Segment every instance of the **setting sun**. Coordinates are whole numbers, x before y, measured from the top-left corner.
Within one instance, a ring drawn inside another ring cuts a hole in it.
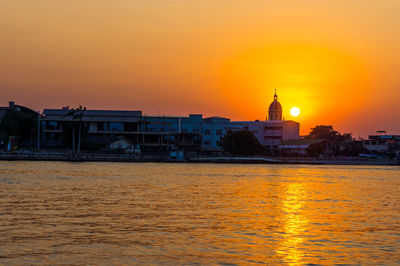
[[[299,116],[300,112],[300,109],[297,107],[292,107],[290,111],[290,114],[294,117],[295,117]]]

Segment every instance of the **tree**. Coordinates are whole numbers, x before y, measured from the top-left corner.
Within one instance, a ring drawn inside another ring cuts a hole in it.
[[[309,134],[310,135],[305,136],[305,138],[310,139],[325,139],[331,142],[336,144],[340,142],[348,140],[352,140],[352,134],[350,133],[341,134],[337,131],[333,129],[333,126],[329,125],[319,125],[313,128],[312,128]]]
[[[76,121],[78,120],[79,125],[78,138],[78,154],[80,153],[81,141],[82,121],[83,115],[86,110],[86,107],[82,107],[81,104],[78,108],[74,109],[75,108],[70,109],[66,115],[64,116],[71,116],[72,126],[72,152],[75,153],[76,146],[75,141],[75,137],[76,133],[75,126]]]
[[[351,133],[340,134],[338,131],[334,130],[333,126],[329,125],[319,125],[313,128],[312,128],[309,134],[310,135],[305,136],[306,139],[323,139],[327,140],[333,144],[334,146],[333,151],[334,149],[335,154],[339,154],[339,146],[338,144],[345,141],[349,141],[353,140],[352,135]],[[318,148],[314,148],[310,150],[309,154],[314,154],[318,153]]]
[[[322,155],[324,152],[324,145],[320,143],[316,143],[309,146],[306,150],[308,156],[311,156],[316,157]]]
[[[263,149],[261,145],[253,133],[247,130],[242,130],[240,131],[229,131],[220,141],[219,145],[224,153],[228,153],[234,155],[253,155],[261,153]]]
[[[361,153],[369,153],[369,150],[364,147],[363,148],[362,142],[358,141],[351,141],[347,143],[346,142],[343,146],[343,150],[341,152],[342,155],[349,156],[357,156]]]
[[[81,144],[81,140],[82,122],[83,114],[86,110],[86,107],[82,107],[80,104],[79,108],[76,109],[77,114],[79,121],[79,125],[78,142],[78,155],[80,152]]]

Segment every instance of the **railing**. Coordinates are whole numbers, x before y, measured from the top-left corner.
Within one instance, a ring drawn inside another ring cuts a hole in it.
[[[25,151],[23,152],[20,151],[16,152],[0,152],[0,160],[33,160],[56,161],[81,161],[79,160],[88,161],[153,161],[160,161],[166,158],[165,154],[155,155],[148,155],[142,154],[138,155],[133,153],[124,153],[120,154],[118,153],[82,152],[78,154],[77,153],[73,154],[72,152],[68,151],[61,152],[53,151]]]

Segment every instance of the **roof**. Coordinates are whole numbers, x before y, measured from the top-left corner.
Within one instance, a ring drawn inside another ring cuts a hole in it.
[[[280,103],[278,101],[274,101],[270,104],[269,109],[269,111],[282,111],[282,107]]]
[[[400,139],[400,135],[369,135],[369,139],[372,140],[395,140]]]
[[[225,123],[230,121],[230,119],[218,116],[211,116],[213,117],[204,118],[203,121],[207,122],[211,122],[217,120],[219,120],[225,122]]]
[[[115,116],[119,116],[117,117],[126,116],[132,116],[137,117],[142,115],[142,111],[134,111],[114,110],[88,110],[84,111],[84,116],[108,116],[106,117]],[[49,115],[67,115],[70,110],[68,109],[45,109],[42,114]]]
[[[38,112],[35,111],[30,108],[20,105],[13,105],[15,106],[1,107],[0,106],[0,111],[13,111],[13,110],[26,112],[29,113],[36,114],[37,116]]]
[[[280,145],[308,145],[318,144],[326,141],[328,142],[327,140],[323,139],[288,139],[290,140],[283,141]]]

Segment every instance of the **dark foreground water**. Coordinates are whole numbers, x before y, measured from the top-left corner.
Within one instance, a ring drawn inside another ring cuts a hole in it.
[[[0,162],[0,264],[170,264],[229,264],[246,265],[266,263],[271,265],[282,264],[386,264],[400,263],[400,167],[283,165],[168,164],[158,163],[74,163],[52,162]]]

